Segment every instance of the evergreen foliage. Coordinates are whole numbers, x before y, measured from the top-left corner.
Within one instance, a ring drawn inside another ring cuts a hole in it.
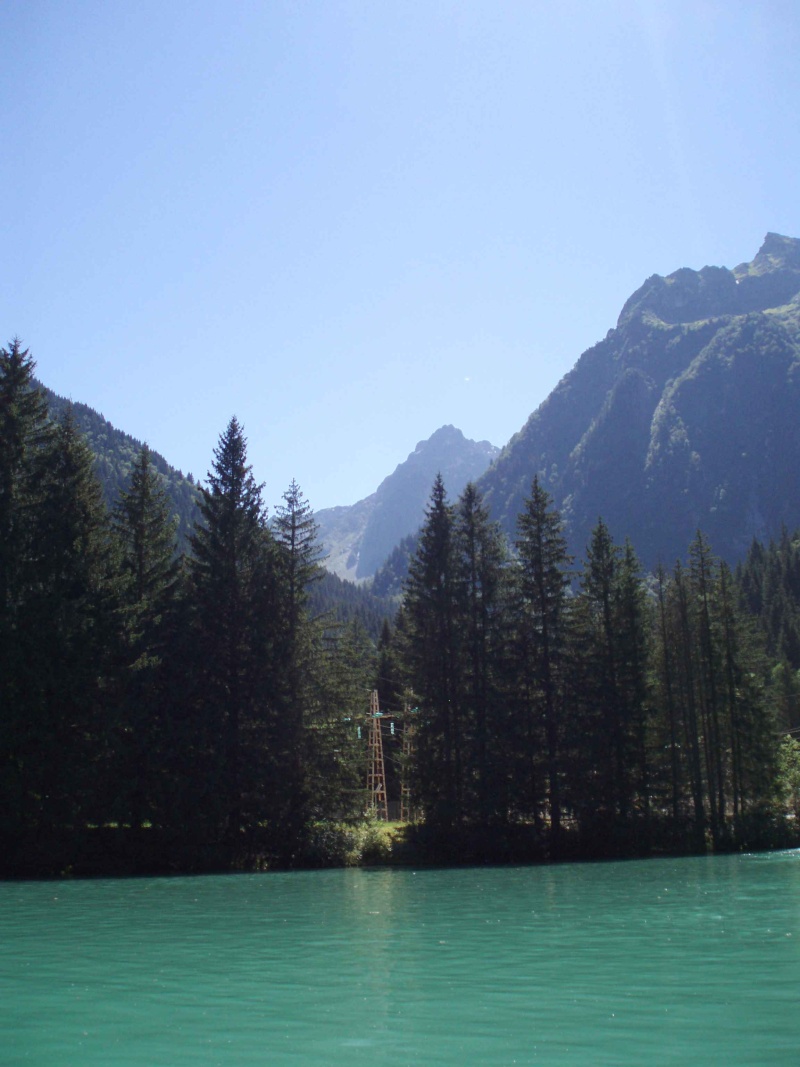
[[[129,488],[122,491],[111,515],[119,545],[121,574],[121,605],[125,624],[119,730],[122,739],[117,748],[117,780],[125,786],[117,795],[117,817],[136,826],[158,819],[159,798],[163,791],[160,770],[166,757],[167,737],[165,722],[167,711],[163,691],[164,657],[174,624],[180,565],[176,557],[176,525],[161,482],[152,466],[149,450],[143,446],[134,466]]]
[[[515,619],[513,650],[519,749],[524,755],[519,759],[520,795],[528,799],[521,807],[538,825],[542,825],[545,803],[549,811],[552,854],[558,855],[561,835],[564,728],[570,624],[569,571],[572,559],[568,554],[561,519],[553,507],[551,497],[534,477],[530,495],[517,519],[517,554]],[[541,791],[546,781],[546,799]]]
[[[366,632],[373,643],[378,641],[385,620],[394,618],[398,606],[393,600],[375,594],[368,585],[357,585],[323,569],[309,591],[308,613],[329,625],[345,625],[355,622]]]
[[[77,427],[85,438],[94,456],[95,472],[100,482],[106,504],[113,509],[119,493],[127,489],[143,446],[142,442],[116,428],[99,413],[86,404],[69,401],[37,383],[53,421],[58,422],[69,407]],[[169,501],[170,514],[176,523],[177,538],[181,549],[185,548],[197,517],[198,488],[191,473],[186,475],[171,466],[159,453],[148,449],[150,463]]]
[[[417,802],[431,821],[447,826],[462,821],[464,814],[464,738],[459,670],[462,651],[462,634],[458,629],[453,507],[449,504],[441,477],[436,477],[420,534],[418,549],[410,564],[404,603],[407,668],[421,709],[417,741],[415,790]]]
[[[374,595],[381,597],[400,598],[403,590],[403,584],[408,575],[410,560],[416,551],[419,533],[408,535],[402,538],[376,572],[374,576],[371,588]]]
[[[650,592],[631,544],[616,545],[602,519],[592,532],[579,582],[574,588],[560,517],[536,478],[517,525],[516,555],[506,560],[475,490],[469,486],[455,507],[447,503],[444,485],[437,479],[410,571],[402,615],[406,631],[403,646],[407,685],[419,707],[415,771],[418,802],[439,849],[443,831],[484,856],[644,855],[655,849],[699,850],[743,847],[766,833],[783,834],[775,805],[777,745],[774,714],[775,696],[759,641],[739,606],[730,570],[714,556],[701,533],[690,547],[689,569],[677,564],[671,577],[660,567]]]
[[[276,703],[279,698],[274,670],[277,658],[275,623],[279,609],[276,544],[268,528],[261,493],[247,462],[244,433],[234,416],[229,423],[215,451],[207,487],[201,488],[200,517],[191,540],[192,555],[189,562],[197,676],[202,680],[196,712],[205,729],[209,756],[213,756],[219,786],[208,798],[208,808],[217,807],[212,832],[221,833],[235,855],[244,826],[264,820],[266,795],[276,771],[266,756],[277,732]]]
[[[800,529],[791,535],[784,526],[778,540],[771,541],[765,546],[757,541],[753,541],[746,558],[736,569],[736,582],[743,607],[751,614],[759,618],[766,638],[766,647],[770,656],[786,664],[794,671],[800,670]],[[791,724],[800,725],[799,721]]]
[[[371,690],[377,687],[383,713],[405,726],[411,754],[401,757],[401,732],[387,729],[387,782],[392,802],[410,782],[416,844],[434,859],[469,861],[625,855],[751,847],[792,841],[784,812],[797,806],[797,745],[779,736],[798,725],[800,682],[791,652],[798,537],[754,547],[735,577],[698,532],[683,563],[644,580],[633,546],[616,544],[606,523],[597,521],[576,578],[559,514],[541,481],[534,479],[509,548],[472,483],[451,504],[441,477],[434,482],[423,527],[412,546],[401,607],[321,573],[315,517],[294,481],[270,523],[249,463],[243,429],[233,417],[220,438],[185,559],[177,555],[175,514],[147,447],[141,447],[112,510],[106,506],[93,457],[69,408],[55,423],[35,382],[31,357],[14,341],[0,353],[0,867],[4,874],[115,873],[327,864],[348,853],[367,812],[365,726]],[[348,590],[351,605],[335,619],[329,582]]]

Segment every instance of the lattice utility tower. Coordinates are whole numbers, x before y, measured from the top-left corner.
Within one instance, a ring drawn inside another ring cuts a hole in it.
[[[367,788],[370,806],[374,811],[376,818],[383,821],[388,821],[388,805],[386,787],[386,782],[381,725],[382,716],[379,709],[378,690],[373,690],[370,699],[368,745],[368,768]]]

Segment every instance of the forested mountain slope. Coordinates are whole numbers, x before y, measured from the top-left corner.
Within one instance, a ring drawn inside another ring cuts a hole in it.
[[[353,505],[324,509],[316,513],[321,541],[328,556],[325,566],[342,578],[361,579],[372,576],[402,538],[415,532],[422,523],[425,507],[435,476],[441,473],[451,494],[458,495],[469,481],[478,480],[500,450],[486,441],[477,442],[466,439],[460,430],[448,425],[440,428],[427,440],[418,443],[415,450],[385,479],[374,493]]]
[[[697,528],[703,529],[717,553],[732,562],[742,557],[754,536],[765,540],[800,521],[800,241],[770,233],[753,261],[734,268],[681,269],[666,277],[652,276],[626,301],[615,329],[585,353],[511,441],[479,483],[494,515],[511,535],[536,473],[564,515],[572,551],[581,555],[600,514],[616,539],[630,538],[646,567],[681,556]]]
[[[37,383],[47,402],[50,418],[58,421],[69,407],[78,428],[85,437],[95,457],[95,468],[101,484],[106,502],[110,507],[115,503],[121,490],[128,488],[132,467],[142,448],[142,443],[128,434],[116,428],[94,409],[82,403],[72,402],[57,395],[40,383]],[[196,511],[197,489],[191,475],[187,479],[182,472],[174,468],[159,453],[150,451],[150,462],[158,473],[171,504],[178,523],[177,531],[179,543],[183,547],[197,517]]]

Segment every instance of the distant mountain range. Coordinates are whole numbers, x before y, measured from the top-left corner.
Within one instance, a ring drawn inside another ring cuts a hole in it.
[[[769,233],[754,260],[734,268],[681,269],[665,277],[653,275],[626,301],[614,330],[584,354],[502,451],[487,442],[468,441],[454,426],[444,426],[423,442],[368,497],[352,505],[325,509],[316,514],[329,570],[342,579],[361,580],[373,576],[402,540],[392,568],[401,567],[421,522],[435,475],[441,473],[452,501],[470,481],[477,481],[493,514],[513,540],[517,516],[537,474],[564,517],[571,550],[580,559],[599,515],[619,542],[629,536],[646,568],[684,556],[697,528],[704,530],[717,554],[733,562],[742,557],[753,537],[764,540],[800,525],[800,240]],[[109,502],[126,483],[141,442],[117,429],[91,408],[75,403],[72,412],[97,457],[98,470]],[[154,453],[184,539],[195,518],[196,485]],[[57,417],[69,402],[45,389],[52,414]]]
[[[625,303],[615,329],[586,352],[508,444],[479,484],[494,516],[512,536],[517,515],[537,473],[564,516],[572,551],[582,558],[592,529],[601,515],[617,541],[629,537],[646,567],[680,558],[699,527],[719,555],[733,562],[742,556],[754,536],[763,540],[800,524],[800,240],[769,233],[754,260],[730,270],[723,268],[681,269],[664,278],[654,274]]]
[[[373,494],[352,505],[323,509],[315,515],[320,528],[320,539],[327,554],[326,567],[341,578],[359,580],[371,577],[402,538],[415,532],[421,524],[434,479],[440,472],[451,495],[458,495],[470,481],[477,481],[501,451],[486,441],[477,442],[466,439],[461,431],[450,425],[439,428],[428,440],[419,442],[413,452],[384,480]]]

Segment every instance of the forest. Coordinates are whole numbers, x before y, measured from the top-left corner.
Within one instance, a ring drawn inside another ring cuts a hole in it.
[[[498,862],[670,854],[795,844],[800,801],[800,661],[800,539],[785,532],[778,544],[755,545],[733,573],[698,531],[685,561],[644,574],[631,544],[617,545],[598,519],[580,566],[568,555],[560,517],[544,487],[534,478],[510,544],[471,484],[454,504],[437,478],[396,610],[375,641],[357,619],[345,625],[313,595],[324,583],[313,512],[294,481],[270,516],[250,467],[244,430],[233,417],[219,438],[186,552],[179,552],[175,518],[145,445],[111,508],[104,501],[91,452],[68,410],[52,421],[29,354],[13,341],[0,355],[0,870],[5,877],[288,868],[371,861]],[[377,832],[368,780],[368,715],[372,690],[379,692],[389,790],[396,805],[402,792],[410,819],[391,841]]]

